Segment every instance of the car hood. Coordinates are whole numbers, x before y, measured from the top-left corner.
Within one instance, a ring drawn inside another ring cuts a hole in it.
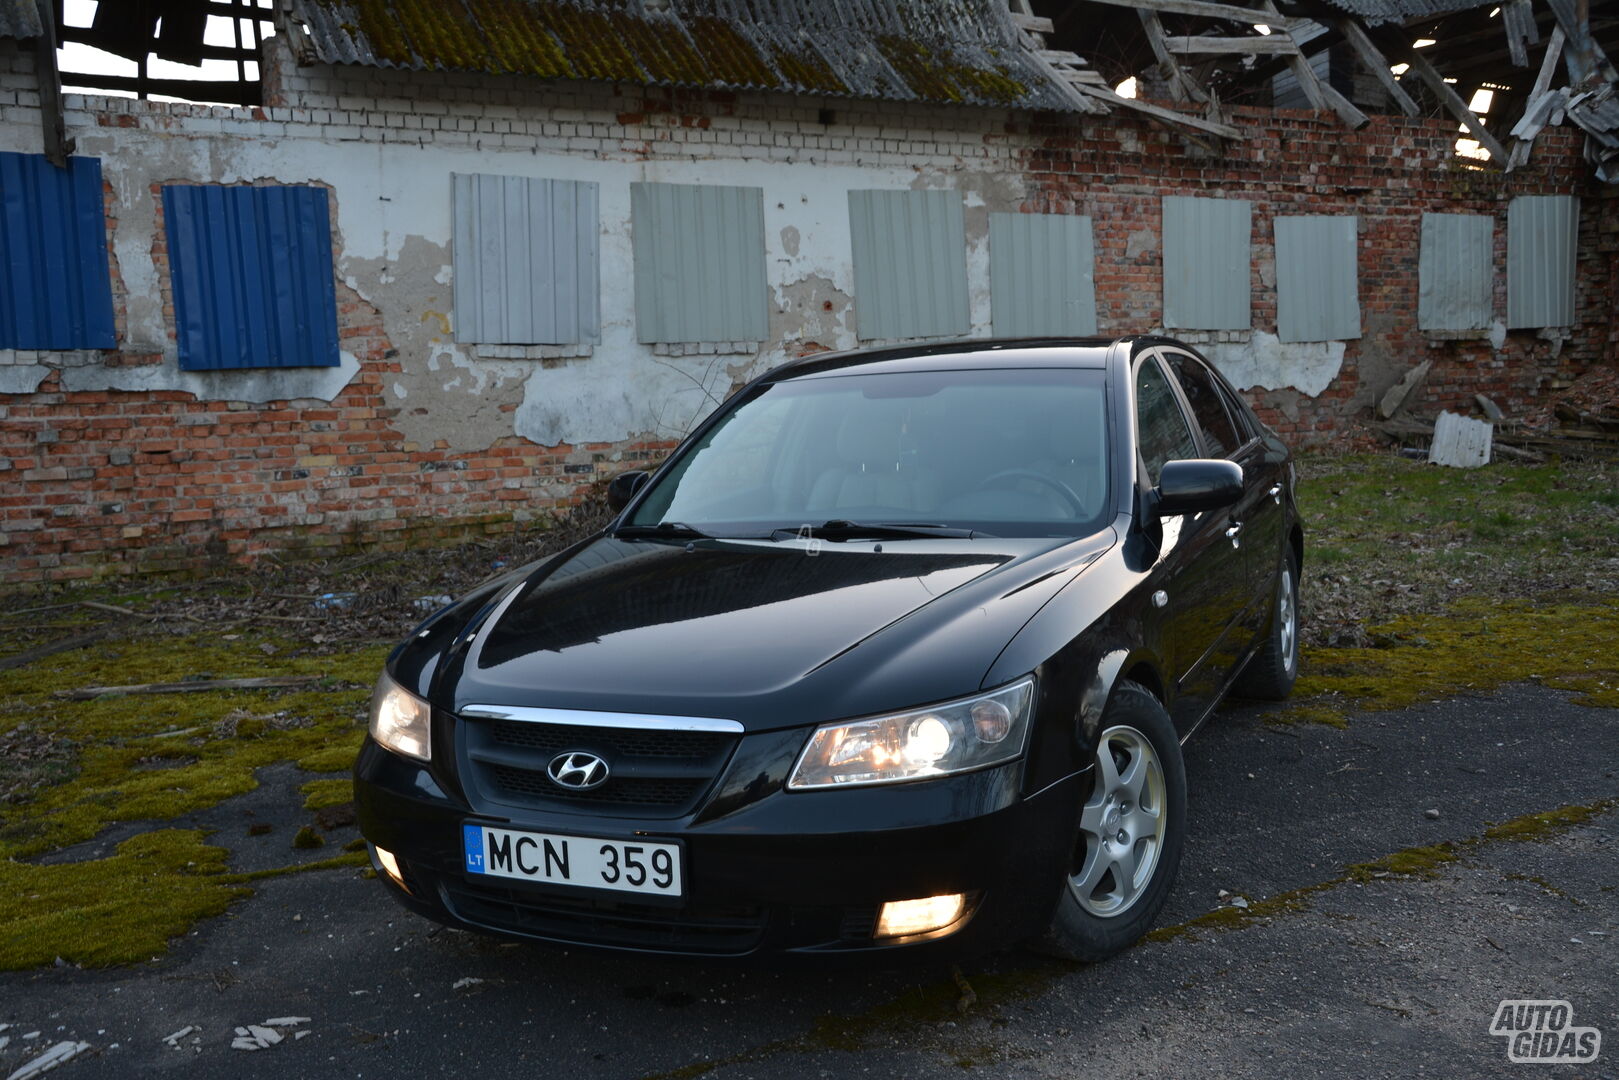
[[[737,719],[754,731],[941,700],[976,690],[993,660],[1040,606],[1112,542],[1112,531],[1085,540],[988,538],[886,541],[810,545],[798,541],[597,539],[525,575],[481,608],[434,694],[437,703],[457,711],[471,703]]]

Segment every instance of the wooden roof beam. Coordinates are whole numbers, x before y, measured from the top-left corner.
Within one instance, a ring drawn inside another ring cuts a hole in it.
[[[1221,19],[1252,25],[1265,25],[1285,31],[1304,27],[1308,20],[1285,17],[1275,13],[1207,0],[1093,0],[1095,2],[1141,10]]]
[[[1406,115],[1416,117],[1421,111],[1416,103],[1404,89],[1391,71],[1389,63],[1356,20],[1346,17],[1336,20],[1337,28],[1359,56],[1363,63],[1384,87]]]

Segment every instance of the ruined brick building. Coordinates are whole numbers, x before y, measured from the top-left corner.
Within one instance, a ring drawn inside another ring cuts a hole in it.
[[[1345,433],[1413,364],[1432,359],[1424,401],[1465,407],[1482,391],[1510,410],[1613,354],[1619,218],[1607,193],[1612,70],[1601,45],[1612,19],[1557,3],[1351,0],[1244,5],[1158,0],[1135,12],[1114,2],[638,0],[148,0],[75,26],[71,0],[0,0],[0,579],[15,584],[512,527],[574,497],[579,485],[668,446],[741,380],[807,350],[964,336],[1105,335],[1163,329],[1201,345],[1280,430],[1300,444]],[[188,96],[236,105],[176,103],[187,87],[150,75],[149,56],[199,62],[231,56],[237,81],[194,86]],[[132,77],[57,70],[64,41],[140,58]],[[213,19],[234,27],[234,47],[207,46],[202,27]]]

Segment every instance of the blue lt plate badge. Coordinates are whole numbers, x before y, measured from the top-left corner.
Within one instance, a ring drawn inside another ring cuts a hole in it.
[[[465,825],[463,829],[466,872],[480,874],[486,874],[484,836],[481,826]]]

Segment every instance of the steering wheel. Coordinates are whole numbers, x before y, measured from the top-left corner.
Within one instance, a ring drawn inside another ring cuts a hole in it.
[[[1014,480],[1031,480],[1043,484],[1060,495],[1063,501],[1069,505],[1077,519],[1087,516],[1084,503],[1075,491],[1067,484],[1055,478],[1035,470],[1026,468],[1011,468],[992,474],[977,485],[975,491],[1001,485],[1001,481]]]

